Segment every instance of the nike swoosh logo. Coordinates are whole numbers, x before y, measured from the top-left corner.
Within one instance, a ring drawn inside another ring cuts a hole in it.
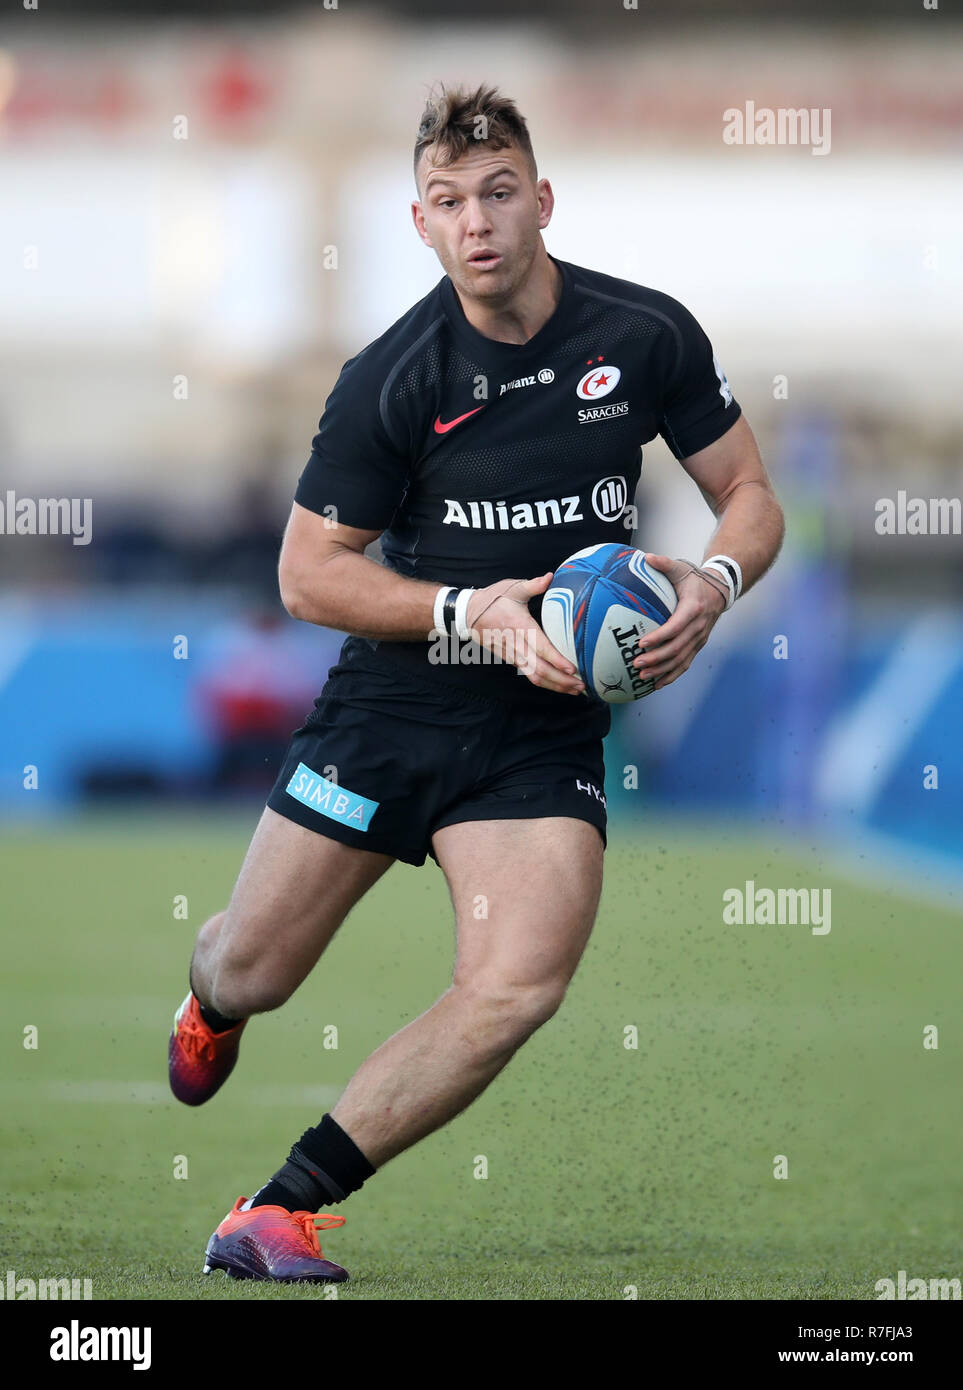
[[[444,434],[485,407],[478,407],[464,414],[449,422],[443,423],[440,416],[435,419],[434,426],[435,433]]]

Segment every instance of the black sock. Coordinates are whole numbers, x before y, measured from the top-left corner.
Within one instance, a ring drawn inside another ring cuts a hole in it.
[[[318,1127],[307,1129],[290,1151],[287,1162],[252,1199],[251,1206],[276,1205],[291,1211],[317,1211],[321,1206],[339,1203],[363,1185],[376,1171],[350,1138],[327,1113]]]
[[[198,1006],[202,1019],[214,1033],[221,1033],[235,1026],[243,1020],[239,1019],[226,1018],[211,1007],[201,1003],[194,989],[191,969],[189,976],[189,985],[191,992],[198,1001]]]
[[[244,1021],[239,1019],[226,1018],[210,1007],[202,1004],[198,1001],[199,1009],[203,1020],[214,1033],[222,1033]]]

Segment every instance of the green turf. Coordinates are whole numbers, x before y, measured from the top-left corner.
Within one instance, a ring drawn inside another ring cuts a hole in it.
[[[737,829],[649,826],[611,834],[600,919],[561,1011],[527,1044],[487,1092],[457,1120],[390,1164],[342,1209],[349,1224],[323,1238],[325,1251],[353,1271],[339,1298],[621,1299],[632,1285],[641,1299],[874,1299],[877,1278],[962,1276],[959,985],[963,937],[955,912],[849,881],[804,843],[784,849]],[[8,834],[0,859],[5,911],[1,1086],[5,1196],[0,1238],[0,1276],[90,1276],[97,1298],[320,1299],[324,1289],[238,1284],[199,1274],[206,1237],[236,1197],[263,1182],[373,1047],[435,999],[449,981],[452,931],[447,891],[438,868],[395,866],[348,920],[313,977],[284,1009],[250,1025],[235,1076],[209,1106],[190,1111],[165,1094],[165,1046],[197,926],[226,900],[254,821],[164,821],[133,814],[127,823]],[[832,888],[832,932],[817,938],[802,926],[725,926],[721,894],[749,878],[764,886]],[[322,1049],[322,1026],[338,1024],[340,1049]],[[923,1050],[925,1025],[940,1026],[939,1050]],[[189,921],[173,918],[174,895],[188,895]],[[773,1178],[774,1155],[788,1156],[789,1179]],[[639,1050],[623,1047],[624,1027],[638,1025]],[[23,1049],[24,1026],[39,1028],[39,1048]],[[488,1180],[472,1176],[476,1154],[488,1157]],[[176,1155],[188,1158],[188,1179],[173,1178]]]

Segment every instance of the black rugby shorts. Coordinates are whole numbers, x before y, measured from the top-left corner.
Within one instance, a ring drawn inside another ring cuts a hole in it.
[[[558,695],[558,710],[534,710],[486,696],[468,695],[399,670],[334,667],[304,726],[295,731],[267,804],[274,811],[310,829],[354,847],[382,853],[414,865],[424,864],[434,831],[456,823],[483,820],[566,816],[594,824],[606,845],[606,817],[602,741],[609,729],[612,711],[604,703]]]

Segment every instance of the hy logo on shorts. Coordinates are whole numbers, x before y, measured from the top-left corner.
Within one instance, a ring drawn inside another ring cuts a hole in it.
[[[368,831],[371,818],[380,803],[363,797],[327,780],[300,762],[286,788],[286,792],[306,806],[330,818],[362,831]]]

